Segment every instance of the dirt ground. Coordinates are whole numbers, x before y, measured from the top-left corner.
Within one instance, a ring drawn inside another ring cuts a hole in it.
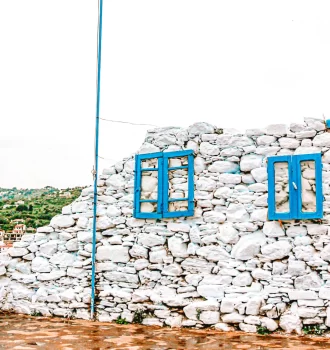
[[[206,350],[227,349],[240,349],[263,350],[274,349],[307,350],[330,349],[330,339],[279,335],[264,336],[239,332],[221,332],[209,330],[201,330],[175,329],[143,326],[139,325],[119,325],[111,323],[94,322],[79,320],[67,320],[60,318],[35,317],[13,314],[0,314],[0,349],[68,349],[113,349],[142,350],[199,349]]]

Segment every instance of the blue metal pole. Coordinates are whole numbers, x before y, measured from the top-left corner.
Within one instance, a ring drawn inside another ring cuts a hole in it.
[[[91,288],[91,319],[94,319],[95,309],[95,266],[96,244],[96,226],[97,204],[97,191],[98,169],[98,159],[99,137],[99,125],[100,103],[100,95],[101,61],[101,53],[102,31],[103,0],[98,0],[98,29],[97,52],[97,84],[96,107],[96,114],[95,137],[95,158],[94,181],[94,186],[93,209],[93,224],[92,247],[92,265]]]

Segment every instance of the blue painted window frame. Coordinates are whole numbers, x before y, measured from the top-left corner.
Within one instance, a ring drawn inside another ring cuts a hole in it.
[[[134,191],[134,205],[133,214],[134,218],[149,219],[170,218],[192,216],[194,215],[194,161],[193,150],[183,150],[185,151],[167,152],[162,152],[143,154],[139,154],[135,156],[135,168]],[[188,197],[184,198],[169,198],[168,195],[169,171],[182,169],[188,169]],[[158,187],[157,200],[141,200],[141,190],[142,172],[145,171],[158,171]],[[178,201],[188,201],[188,210],[172,212],[168,211],[169,203]],[[142,213],[140,210],[140,204],[143,202],[149,202],[153,203],[157,202],[157,212],[151,213]],[[188,164],[186,165],[175,167],[169,167],[169,158],[188,157]],[[154,159],[158,159],[158,168],[141,168],[141,160]]]
[[[268,158],[268,164],[267,168],[268,172],[268,218],[271,220],[281,220],[304,219],[318,219],[323,217],[323,204],[322,181],[322,162],[321,153],[315,154],[306,154],[286,156],[276,156]],[[301,168],[300,163],[303,161],[315,161],[315,175],[316,197],[316,212],[302,212],[302,193]],[[283,162],[288,163],[289,181],[289,211],[280,213],[276,212],[275,193],[275,163],[279,162]],[[297,184],[295,189],[293,183]]]

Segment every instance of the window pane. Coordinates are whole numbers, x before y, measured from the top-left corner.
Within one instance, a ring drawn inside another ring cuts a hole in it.
[[[149,159],[145,159],[141,161],[141,168],[158,168],[158,158],[153,158]]]
[[[188,169],[181,169],[179,170],[170,170],[168,173],[169,180],[168,189],[168,198],[187,198],[188,196]]]
[[[188,201],[177,201],[175,202],[170,202],[169,205],[169,212],[186,211],[188,210]]]
[[[315,161],[300,161],[301,173],[301,193],[302,205],[301,212],[316,212],[316,195],[315,172]]]
[[[146,159],[141,161],[141,169],[157,169],[153,171],[141,171],[141,190],[140,199],[142,202],[140,204],[140,213],[153,213],[157,212],[157,202],[158,196],[158,158],[153,158],[151,159]],[[148,200],[149,201],[144,202],[142,200]]]
[[[275,182],[275,213],[285,213],[289,212],[290,208],[289,203],[289,168],[287,162],[274,162]]]

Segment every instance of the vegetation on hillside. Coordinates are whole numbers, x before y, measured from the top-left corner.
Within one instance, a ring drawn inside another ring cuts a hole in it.
[[[27,228],[35,228],[49,224],[51,218],[57,214],[60,214],[63,207],[73,202],[81,194],[82,187],[69,188],[61,190],[48,186],[41,189],[19,189],[15,188],[9,189],[0,188],[0,229],[10,233],[16,224],[15,220],[19,219],[23,219]],[[69,198],[68,191],[71,195]],[[64,197],[67,193],[68,197]]]

